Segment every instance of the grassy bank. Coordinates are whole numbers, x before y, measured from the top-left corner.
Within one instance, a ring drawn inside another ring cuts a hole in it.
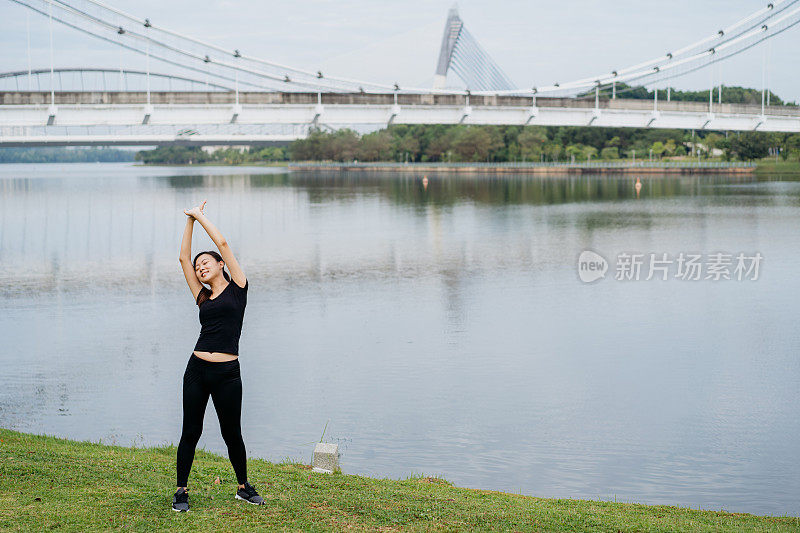
[[[800,177],[800,161],[786,161],[780,160],[776,162],[773,157],[758,160],[755,170],[755,175],[767,177],[771,176],[778,177],[785,176]],[[161,163],[141,164],[145,166],[241,166],[264,167],[290,167],[299,168],[310,162],[294,162],[290,161],[229,163],[221,161],[187,164],[171,164]],[[391,168],[396,171],[407,170],[411,172],[428,171],[434,172],[436,168],[424,168],[425,164],[398,165],[399,168]],[[628,172],[639,173],[650,170],[656,173],[661,172],[668,173],[671,169],[663,169],[655,166],[651,169],[646,164],[642,167],[628,169]],[[501,170],[507,164],[483,165],[487,168],[477,170],[491,171],[493,167]],[[668,161],[677,162],[691,162],[697,160],[685,158],[672,158]],[[560,169],[554,168],[535,169],[543,173],[551,173]],[[723,163],[720,158],[701,160],[705,163]],[[595,163],[614,163],[627,162],[627,160],[616,160],[612,161],[598,161]],[[586,172],[599,172],[603,169],[587,169]],[[338,166],[348,166],[340,163],[334,163],[331,168]],[[522,170],[510,168],[507,171],[519,172]],[[609,169],[618,173],[620,169]],[[316,165],[325,165],[317,161]],[[565,173],[570,169],[564,168]]]
[[[275,529],[317,531],[363,530],[376,531],[466,531],[470,530],[571,531],[800,531],[800,519],[767,517],[664,506],[655,506],[595,501],[544,499],[499,492],[455,487],[443,479],[416,476],[404,480],[378,479],[353,475],[312,473],[308,465],[287,462],[273,463],[258,459],[248,459],[249,478],[268,503],[263,506],[252,506],[233,498],[235,479],[228,458],[198,449],[189,480],[191,511],[177,514],[170,509],[174,485],[176,447],[132,448],[75,441],[0,429],[0,529],[22,531],[52,529],[79,530],[220,530]]]
[[[780,160],[776,162],[774,158],[768,158],[757,161],[756,175],[761,176],[773,176],[777,177],[784,176],[789,176],[800,177],[800,161],[784,161]]]
[[[345,163],[335,162],[294,162],[289,165],[290,170],[309,171],[353,171],[405,173],[432,173],[436,172],[453,173],[534,174],[544,175],[609,174],[657,175],[662,174],[750,174],[756,169],[752,163],[689,160],[683,161],[642,161],[616,160],[611,161],[543,163],[410,163],[386,162],[382,163],[360,162]]]

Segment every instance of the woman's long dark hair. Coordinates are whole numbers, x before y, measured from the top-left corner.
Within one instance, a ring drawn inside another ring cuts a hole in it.
[[[197,302],[198,306],[205,301],[211,297],[212,291],[204,285],[198,295]],[[196,262],[199,256],[204,254],[208,254],[212,256],[217,262],[224,261],[218,252],[214,251],[202,251],[197,254],[194,258],[193,263],[193,267],[196,268]],[[229,275],[223,268],[223,276],[227,281],[231,282],[231,279]]]

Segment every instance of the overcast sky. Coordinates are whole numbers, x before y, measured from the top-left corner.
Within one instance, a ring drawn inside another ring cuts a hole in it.
[[[201,0],[107,0],[110,5],[151,21],[158,25],[252,55],[311,70],[321,69],[326,74],[408,86],[431,86],[447,11],[454,3],[449,0],[407,0],[403,2],[298,0],[291,2],[227,0],[206,3]],[[707,36],[765,6],[764,0],[674,0],[670,2],[619,0],[604,3],[596,0],[538,1],[508,0],[461,0],[457,6],[467,28],[519,87],[546,85],[599,74],[650,59]],[[800,24],[771,40],[769,86],[782,98],[800,102]],[[55,23],[55,66],[118,66],[119,52],[108,45]],[[0,71],[27,69],[26,9],[8,0],[0,0]],[[758,47],[721,64],[724,84],[761,88],[763,52]],[[47,23],[43,16],[30,12],[33,68],[49,66]],[[685,89],[706,89],[710,81],[706,71],[673,81],[673,85]],[[169,68],[153,64],[153,71]]]

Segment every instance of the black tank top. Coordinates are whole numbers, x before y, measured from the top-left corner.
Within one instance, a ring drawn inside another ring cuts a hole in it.
[[[225,289],[213,299],[207,299],[199,305],[199,318],[201,325],[201,332],[193,350],[200,351],[228,353],[238,355],[238,349],[247,297],[248,283],[247,279],[244,287],[240,287],[231,279]]]

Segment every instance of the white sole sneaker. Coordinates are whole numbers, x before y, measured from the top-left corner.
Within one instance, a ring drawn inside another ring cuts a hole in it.
[[[238,495],[238,494],[239,493],[235,494],[235,499],[238,499],[246,502],[250,504],[257,505],[264,505],[261,503],[252,502]]]

